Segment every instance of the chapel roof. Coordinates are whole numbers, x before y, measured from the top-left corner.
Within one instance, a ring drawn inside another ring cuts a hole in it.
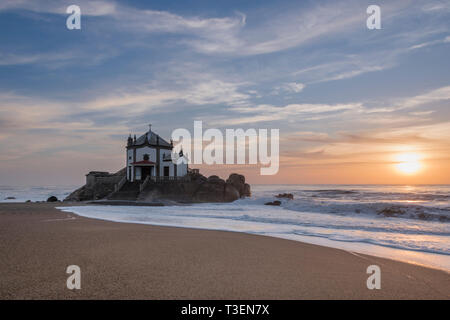
[[[162,138],[157,134],[150,130],[144,134],[135,140],[137,141],[132,144],[132,145],[137,146],[148,144],[155,145],[159,144],[160,146],[171,147],[171,146],[172,145]],[[158,140],[159,137],[159,142]]]

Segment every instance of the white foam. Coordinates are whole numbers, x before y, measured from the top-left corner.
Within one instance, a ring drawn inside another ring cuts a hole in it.
[[[249,233],[277,237],[311,243],[394,259],[419,264],[450,271],[450,232],[448,223],[444,223],[396,218],[373,217],[363,216],[341,216],[330,214],[292,211],[279,207],[266,206],[259,204],[252,204],[245,200],[240,200],[230,204],[198,204],[187,206],[145,207],[115,206],[96,206],[60,207],[62,211],[71,212],[86,217],[120,222],[229,231]]]

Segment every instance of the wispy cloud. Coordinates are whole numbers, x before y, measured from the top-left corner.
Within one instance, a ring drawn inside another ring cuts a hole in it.
[[[272,105],[261,105],[245,107],[233,107],[229,110],[238,114],[252,114],[254,115],[242,117],[242,115],[237,115],[234,117],[229,116],[225,117],[221,117],[212,121],[208,121],[212,124],[231,125],[236,125],[269,121],[274,121],[290,119],[290,120],[295,119],[298,121],[317,120],[327,116],[316,116],[320,114],[334,113],[352,110],[358,110],[363,106],[358,103],[354,104],[338,104],[334,105],[322,104],[290,104],[285,106],[279,107]]]
[[[306,10],[299,10],[274,16],[252,28],[246,28],[248,18],[243,12],[231,17],[214,17],[208,18],[196,16],[183,16],[165,11],[138,9],[111,1],[97,0],[93,1],[81,0],[77,3],[82,9],[82,14],[93,16],[104,16],[115,20],[107,24],[109,28],[116,28],[127,29],[140,34],[149,33],[172,33],[188,35],[189,37],[182,39],[180,43],[186,44],[198,52],[209,54],[222,55],[226,54],[243,56],[264,54],[286,50],[323,37],[329,37],[340,32],[352,30],[355,25],[365,23],[360,13],[365,11],[364,5],[354,0],[351,5],[341,2],[332,2],[314,6]],[[0,5],[0,10],[12,10],[17,9],[28,10],[40,13],[66,14],[65,9],[72,3],[68,1],[45,0],[25,1],[13,1],[7,0]],[[388,12],[393,11],[399,4],[393,4],[384,5],[384,10]]]
[[[431,46],[438,44],[450,43],[450,36],[446,36],[445,38],[431,41],[425,42],[411,46],[412,47],[409,47],[410,50],[419,49]]]
[[[4,53],[0,52],[0,66],[24,65],[28,65],[32,64],[51,69],[55,69],[69,65],[77,64],[79,66],[93,66],[98,64],[109,58],[115,56],[116,54],[113,50],[103,53],[96,53],[95,55],[90,52],[86,52],[79,50],[71,49],[59,52],[37,53]]]
[[[331,81],[347,79],[355,77],[365,73],[381,71],[392,67],[393,63],[385,60],[381,61],[378,59],[374,59],[368,56],[366,57],[360,57],[353,55],[345,56],[338,60],[333,62],[327,62],[295,71],[291,75],[302,78],[309,84],[316,84]]]
[[[83,15],[94,16],[99,16],[112,15],[117,13],[117,5],[114,1],[92,0],[77,0],[76,2],[68,0],[5,0],[0,3],[0,11],[11,10],[26,10],[41,13],[46,13],[66,15],[66,9],[71,5],[75,4],[81,7]]]
[[[449,100],[450,98],[450,86],[445,86],[428,92],[424,94],[418,95],[411,97],[405,98],[399,101],[397,104],[396,110],[401,109],[417,107],[417,106],[424,105],[434,102]]]
[[[274,92],[274,94],[279,94],[283,92],[292,93],[298,93],[302,91],[306,87],[305,84],[298,82],[291,82],[287,83],[284,83],[283,85],[275,87]]]

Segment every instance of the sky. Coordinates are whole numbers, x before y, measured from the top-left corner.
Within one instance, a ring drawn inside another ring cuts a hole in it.
[[[244,173],[250,183],[311,184],[450,184],[450,1],[234,1],[119,1],[85,0],[56,1],[48,0],[3,0],[0,5],[0,185],[82,185],[85,173],[95,170],[115,172],[125,166],[125,141],[129,133],[140,135],[152,124],[153,131],[168,139],[175,128],[193,129],[194,120],[202,120],[204,128],[280,129],[280,169],[275,176],[260,176],[259,165],[198,166],[205,175],[218,174],[223,177],[232,172]],[[74,4],[81,8],[81,30],[67,30],[67,7]],[[369,30],[366,25],[368,5],[377,4],[381,10],[381,29]]]

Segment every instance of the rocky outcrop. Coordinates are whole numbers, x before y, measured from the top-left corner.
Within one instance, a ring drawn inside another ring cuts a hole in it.
[[[237,187],[230,183],[226,182],[222,179],[215,175],[213,175],[206,180],[200,177],[198,177],[192,182],[199,187],[197,187],[192,194],[192,200],[195,202],[231,202],[243,197],[239,191]]]
[[[171,200],[178,202],[194,203],[211,202],[231,202],[244,197],[250,195],[250,186],[245,184],[245,178],[241,179],[239,184],[238,182],[231,183],[229,177],[226,181],[215,175],[211,176],[207,178],[200,174],[191,174],[188,181],[175,181],[170,183],[156,184],[149,184],[139,197],[140,201],[157,201],[162,199]],[[231,177],[237,174],[232,174]]]
[[[90,186],[85,185],[71,193],[69,196],[64,199],[64,201],[84,201],[104,199],[105,198],[114,191],[115,184],[109,183],[103,183],[99,182]]]
[[[283,194],[279,194],[274,197],[279,198],[285,198],[291,200],[295,199],[294,198],[293,194],[289,193],[281,193]]]
[[[215,175],[210,176],[208,178],[198,173],[190,173],[186,180],[168,181],[161,183],[150,182],[142,192],[137,192],[134,196],[134,200],[149,202],[154,202],[162,200],[169,200],[177,202],[190,203],[213,202],[231,202],[244,197],[251,195],[250,185],[245,182],[245,176],[234,173],[230,175],[226,181]],[[114,188],[115,184],[106,184],[103,182],[96,182],[82,187],[75,191],[64,200],[67,201],[86,201],[106,199],[123,200],[133,200],[129,197],[126,199],[121,199],[121,195],[126,193],[119,191],[114,193]],[[139,182],[128,183],[124,185],[123,189],[127,187],[132,188],[131,184],[139,184]]]
[[[73,192],[69,196],[64,199],[64,201],[89,201],[103,199],[105,198],[113,192],[116,184],[121,178],[125,177],[126,173],[126,169],[124,168],[113,174],[107,174],[106,172],[107,176],[96,177],[91,171],[87,176],[86,184]]]

